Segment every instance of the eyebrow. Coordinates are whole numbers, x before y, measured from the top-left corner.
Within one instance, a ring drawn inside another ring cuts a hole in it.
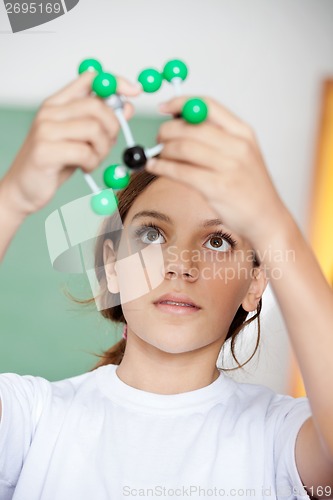
[[[169,224],[173,224],[173,222],[171,218],[165,214],[162,213],[157,211],[151,210],[143,210],[134,215],[131,222],[132,222],[137,219],[144,217],[152,217],[167,223]],[[223,225],[223,222],[219,219],[209,219],[201,222],[200,227],[210,227],[212,226]]]

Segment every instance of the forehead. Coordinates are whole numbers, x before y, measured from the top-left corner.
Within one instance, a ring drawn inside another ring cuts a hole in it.
[[[166,178],[160,177],[149,185],[136,199],[132,205],[127,215],[125,222],[129,223],[137,212],[144,210],[155,210],[168,215],[175,223],[185,221],[190,219],[199,221],[199,220],[211,218],[217,218],[217,214],[212,209],[200,193],[191,187]]]

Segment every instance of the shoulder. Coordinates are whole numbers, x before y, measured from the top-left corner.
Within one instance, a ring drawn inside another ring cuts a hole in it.
[[[95,377],[95,371],[56,381],[50,381],[43,377],[30,375],[21,375],[14,373],[4,373],[0,374],[0,398],[3,402],[3,405],[11,406],[18,405],[25,407],[31,411],[34,409],[40,413],[42,407],[57,400],[68,401],[74,398],[78,392],[91,385]]]
[[[247,410],[247,413],[257,417],[261,415],[267,425],[272,425],[277,429],[286,419],[301,422],[308,418],[311,413],[309,402],[307,397],[295,398],[289,395],[277,393],[270,388],[263,385],[239,382],[228,377],[228,382],[231,386],[232,391],[231,400],[233,399],[238,406],[243,410]]]
[[[14,373],[2,373],[0,376],[0,396],[1,400],[7,402],[12,401],[16,401],[23,405],[31,406],[36,398],[46,398],[48,391],[50,382],[42,377],[29,375],[21,375]]]

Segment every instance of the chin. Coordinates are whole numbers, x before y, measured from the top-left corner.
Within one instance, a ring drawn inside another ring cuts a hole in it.
[[[149,344],[153,347],[165,353],[170,354],[181,354],[186,353],[200,349],[204,348],[208,345],[206,339],[203,341],[192,342],[188,340],[182,339],[174,339],[173,343],[170,338],[166,341],[165,339],[159,341],[159,340],[155,338],[153,339],[145,339],[145,342]]]

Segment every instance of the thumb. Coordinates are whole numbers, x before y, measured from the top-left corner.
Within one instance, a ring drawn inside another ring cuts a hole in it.
[[[53,105],[62,105],[74,100],[82,98],[87,96],[91,93],[91,89],[92,83],[98,72],[88,71],[83,73],[73,81],[62,89],[46,100],[46,103]]]
[[[120,94],[131,97],[135,97],[141,93],[142,91],[142,86],[138,82],[134,83],[133,83],[126,79],[122,77],[117,76],[117,93]]]
[[[85,97],[91,94],[92,83],[98,73],[94,71],[86,71],[73,81],[45,101],[47,104],[56,105],[62,105],[71,102],[71,101]],[[125,96],[134,97],[140,94],[143,88],[137,83],[132,83],[125,78],[116,76],[117,80],[117,93],[125,95]]]

